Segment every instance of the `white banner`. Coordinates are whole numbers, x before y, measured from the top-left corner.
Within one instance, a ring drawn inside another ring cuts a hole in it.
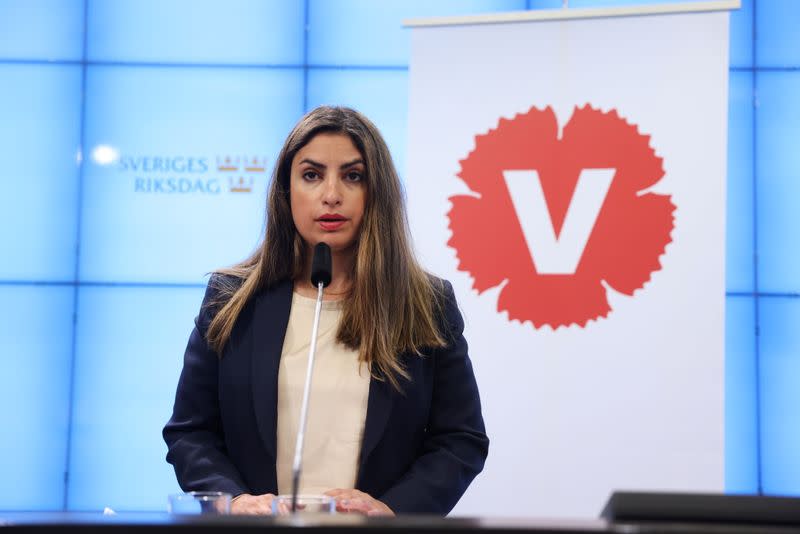
[[[486,467],[454,511],[454,515],[596,517],[612,490],[724,491],[724,253],[728,56],[728,12],[655,13],[607,12],[572,10],[527,15],[538,19],[510,23],[422,26],[413,28],[410,76],[409,156],[406,181],[412,229],[420,259],[431,271],[453,282],[464,316],[491,445]]]

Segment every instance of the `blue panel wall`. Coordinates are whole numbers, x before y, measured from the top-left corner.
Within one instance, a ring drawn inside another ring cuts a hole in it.
[[[730,45],[729,58],[731,69],[747,68],[751,68],[753,64],[754,37],[753,33],[754,23],[754,2],[750,0],[746,0],[741,3],[741,7],[731,13],[730,20]]]
[[[385,66],[407,66],[410,49],[409,30],[402,27],[402,21],[407,18],[499,12],[503,11],[524,10],[527,4],[521,0],[438,0],[434,2],[427,0],[386,0],[379,2],[368,0],[308,0],[308,61],[310,65]]]
[[[258,69],[91,66],[87,69],[86,144],[88,157],[85,166],[80,265],[80,280],[109,282],[130,281],[200,283],[204,275],[215,268],[240,261],[255,248],[264,224],[264,202],[268,176],[286,134],[303,111],[303,70],[295,68]]]
[[[756,350],[755,321],[756,313],[754,296],[727,296],[726,301],[726,364],[725,389],[726,393],[725,414],[725,470],[727,491],[734,493],[754,493],[758,491],[759,483],[759,463],[758,459],[759,437],[759,418],[758,405],[759,389]]]
[[[6,305],[0,315],[0,402],[11,407],[25,399],[25,411],[5,410],[0,426],[16,439],[1,441],[0,473],[15,484],[0,486],[0,510],[48,509],[101,510],[105,505],[121,510],[163,510],[165,495],[178,489],[159,433],[170,412],[183,349],[201,298],[207,271],[242,259],[255,246],[263,228],[264,193],[275,157],[287,131],[304,111],[323,103],[348,105],[364,111],[384,133],[402,175],[406,153],[407,80],[410,34],[400,23],[406,18],[562,7],[562,0],[384,0],[229,0],[0,0],[0,184],[0,298]],[[800,494],[800,356],[800,257],[796,244],[800,214],[800,36],[800,3],[793,0],[747,0],[731,17],[727,248],[726,484],[729,492]],[[660,3],[669,0],[569,0],[571,8]]]
[[[800,495],[800,456],[797,452],[800,448],[800,390],[797,383],[800,376],[800,298],[777,296],[761,298],[759,308],[761,325],[759,370],[760,406],[761,475],[763,491],[768,494],[787,495]]]
[[[760,336],[759,340],[761,469],[762,488],[765,493],[800,495],[800,458],[797,454],[800,443],[800,399],[798,384],[800,377],[800,301],[797,297],[800,292],[800,255],[796,250],[796,236],[800,228],[799,205],[800,159],[795,141],[800,133],[800,36],[797,31],[800,20],[800,4],[789,0],[755,3],[755,48],[757,104],[755,118],[757,209],[758,290],[761,295],[759,306]]]
[[[226,64],[299,65],[303,60],[305,2],[277,0],[227,0],[223,2],[212,0],[116,0],[112,2],[101,0],[92,0],[88,2],[87,25],[87,57],[91,61],[175,63],[221,63]]]
[[[72,65],[0,64],[0,80],[10,80],[0,85],[0,159],[2,166],[0,177],[4,192],[0,197],[0,240],[3,259],[0,263],[0,280],[31,281],[73,280],[77,239],[76,205],[78,197],[81,97],[81,67]]]
[[[0,364],[0,427],[2,434],[0,441],[0,470],[3,482],[0,492],[0,510],[46,510],[61,509],[64,503],[64,485],[67,463],[70,405],[70,377],[73,330],[72,316],[74,292],[73,287],[51,286],[16,286],[0,285]]]
[[[800,72],[756,72],[758,103],[756,110],[756,137],[758,189],[757,223],[759,264],[759,290],[767,292],[800,292],[800,250],[797,246],[796,230],[800,228],[800,211],[797,204],[800,194],[800,152],[797,148],[800,132]]]
[[[204,288],[84,287],[79,293],[75,387],[72,436],[73,452],[70,459],[69,508],[75,510],[102,510],[106,505],[115,510],[166,510],[166,495],[180,491],[172,467],[165,462],[166,446],[161,437],[161,430],[169,417],[182,362],[181,358],[204,294]]]
[[[730,17],[730,68],[752,67],[753,61],[753,0],[742,0],[740,9],[733,11]],[[623,6],[671,3],[664,0],[568,0],[569,8],[587,8],[594,7]],[[528,0],[529,9],[557,9],[562,7],[564,0]],[[682,0],[682,3],[697,2],[704,0]]]
[[[754,240],[753,171],[754,165],[753,128],[753,108],[754,96],[752,71],[735,71],[730,73],[729,86],[729,114],[727,175],[726,276],[726,287],[728,292],[751,292],[755,290],[754,267]]]
[[[800,22],[800,3],[793,0],[763,0],[756,3],[757,8],[756,27],[756,62],[759,67],[779,67],[797,68],[800,63],[800,34],[797,30]]]
[[[0,5],[0,59],[59,61],[80,61],[83,56],[84,12],[84,0],[1,0]]]

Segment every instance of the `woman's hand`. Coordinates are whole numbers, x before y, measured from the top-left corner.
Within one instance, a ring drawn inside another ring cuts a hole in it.
[[[337,489],[339,488],[325,492],[325,494],[334,497],[336,501],[336,511],[342,513],[359,513],[370,516],[394,516],[394,513],[387,505],[365,493],[354,489]]]
[[[275,497],[273,494],[252,495],[248,494],[241,494],[232,500],[231,505],[231,514],[238,514],[261,515],[272,515],[272,502]]]

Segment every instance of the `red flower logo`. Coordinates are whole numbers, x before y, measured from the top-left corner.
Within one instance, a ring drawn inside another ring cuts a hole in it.
[[[660,267],[660,257],[671,240],[674,206],[670,196],[648,192],[664,175],[662,160],[649,145],[650,138],[613,111],[605,112],[586,106],[576,109],[560,135],[554,110],[534,108],[509,120],[500,118],[497,128],[476,137],[476,148],[462,161],[459,175],[475,195],[452,195],[452,208],[448,214],[452,236],[447,244],[456,250],[460,269],[473,276],[473,287],[480,293],[508,281],[499,294],[498,311],[507,311],[511,320],[531,321],[534,327],[584,326],[588,320],[607,316],[610,309],[604,284],[628,296],[643,286]]]

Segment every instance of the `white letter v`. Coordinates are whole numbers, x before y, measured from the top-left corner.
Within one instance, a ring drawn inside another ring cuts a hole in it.
[[[503,174],[534,266],[539,274],[574,274],[582,256],[617,169],[582,169],[574,193],[567,210],[560,234],[557,236],[547,205],[537,170],[504,170]]]

